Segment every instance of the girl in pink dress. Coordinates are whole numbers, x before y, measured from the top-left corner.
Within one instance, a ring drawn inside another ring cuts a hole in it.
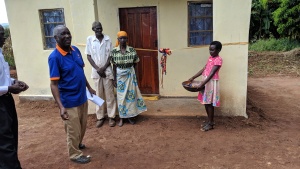
[[[219,107],[220,105],[219,84],[219,71],[222,65],[222,59],[219,55],[219,51],[220,52],[222,48],[222,44],[218,41],[212,41],[209,48],[210,56],[208,59],[206,64],[203,69],[202,69],[188,80],[191,82],[202,74],[203,77],[201,85],[197,88],[201,88],[205,87],[204,91],[200,91],[198,95],[198,99],[201,103],[205,105],[206,113],[207,111],[208,121],[203,124],[201,129],[202,131],[206,131],[210,130],[214,128],[214,107]]]

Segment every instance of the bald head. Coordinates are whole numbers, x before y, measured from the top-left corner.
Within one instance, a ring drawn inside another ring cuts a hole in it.
[[[60,25],[56,26],[53,30],[53,34],[57,44],[59,46],[66,51],[68,51],[70,47],[72,38],[71,34],[69,30],[66,26],[62,25]]]
[[[65,28],[69,29],[65,26],[63,25],[59,25],[57,26],[53,29],[53,35],[54,37],[58,35],[60,31],[61,30]]]
[[[94,21],[92,25],[92,29],[95,33],[95,36],[101,41],[103,39],[104,35],[102,33],[103,30],[102,25],[99,21],[95,21],[95,23]]]
[[[101,26],[102,28],[102,24],[98,21],[94,21],[96,22],[93,22],[92,27],[93,30],[96,26]]]

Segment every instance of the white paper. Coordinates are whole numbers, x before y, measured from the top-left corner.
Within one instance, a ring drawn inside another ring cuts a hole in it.
[[[101,106],[104,102],[104,100],[97,96],[93,94],[92,93],[92,97],[91,94],[88,89],[87,91],[86,89],[86,94],[88,99],[99,106]]]

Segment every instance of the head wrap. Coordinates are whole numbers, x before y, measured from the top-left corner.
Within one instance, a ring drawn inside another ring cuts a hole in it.
[[[122,36],[126,36],[127,38],[127,33],[124,31],[119,31],[117,34],[117,36],[118,38]],[[116,45],[116,47],[119,46],[119,40],[117,40]],[[128,41],[127,42],[128,44]]]

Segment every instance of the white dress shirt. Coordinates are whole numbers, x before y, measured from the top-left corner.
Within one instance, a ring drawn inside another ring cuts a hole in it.
[[[97,39],[95,35],[92,35],[87,38],[86,48],[85,49],[85,54],[90,55],[91,55],[91,57],[95,63],[99,68],[103,67],[106,63],[112,49],[112,43],[109,36],[108,35],[104,35],[103,39],[101,42]],[[106,76],[106,78],[112,79],[114,78],[113,75],[111,66],[108,66],[105,72]],[[96,70],[92,66],[92,71],[91,78],[100,78],[100,77]]]
[[[10,77],[10,72],[8,63],[4,60],[4,57],[2,53],[2,48],[0,48],[0,96],[1,96],[7,93],[8,91],[8,86],[11,86],[13,81],[15,80],[11,78]]]

